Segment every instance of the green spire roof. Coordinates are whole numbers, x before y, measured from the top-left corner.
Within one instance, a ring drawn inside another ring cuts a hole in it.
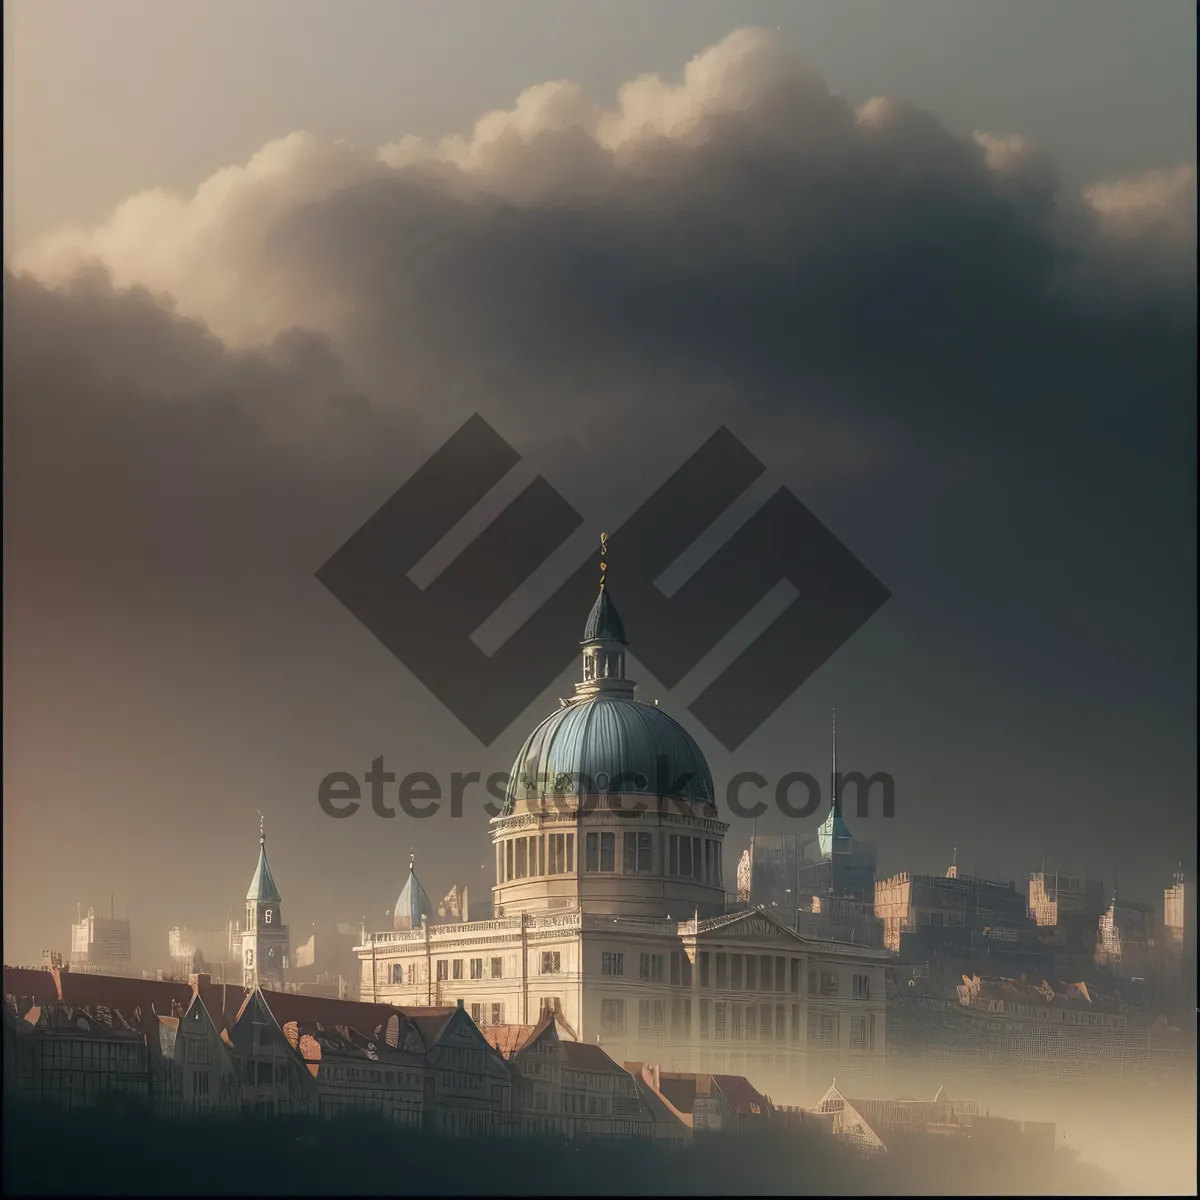
[[[281,897],[272,876],[265,851],[265,837],[260,837],[260,852],[257,866],[247,896],[247,901],[260,901],[281,902]]]

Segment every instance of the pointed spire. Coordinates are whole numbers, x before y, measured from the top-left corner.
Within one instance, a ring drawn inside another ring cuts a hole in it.
[[[410,873],[396,903],[393,913],[393,928],[398,931],[410,931],[419,929],[423,921],[428,919],[432,911],[432,906],[427,894],[415,874],[415,854],[410,848]]]
[[[831,779],[831,799],[829,811],[825,820],[818,830],[818,845],[823,858],[828,859],[833,855],[835,843],[845,843],[850,841],[852,836],[842,817],[841,802],[837,764],[836,729],[836,709],[832,709],[832,756]]]
[[[257,866],[246,897],[248,901],[265,901],[277,903],[282,901],[268,864],[265,848],[265,834],[263,817],[260,811],[260,851]]]

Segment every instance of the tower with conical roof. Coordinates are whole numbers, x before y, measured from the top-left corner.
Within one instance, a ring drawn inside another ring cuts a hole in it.
[[[271,990],[283,990],[289,952],[288,928],[282,921],[280,894],[270,869],[265,848],[265,831],[260,813],[260,836],[258,861],[246,897],[246,925],[241,937],[243,980],[247,987],[257,986]]]
[[[428,896],[415,873],[415,855],[410,854],[410,865],[409,874],[397,900],[393,913],[393,927],[395,931],[411,931],[421,928],[422,922],[430,919],[432,907]]]

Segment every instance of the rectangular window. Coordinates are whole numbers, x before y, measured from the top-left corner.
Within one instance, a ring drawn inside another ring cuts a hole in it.
[[[759,1013],[759,1024],[760,1040],[769,1042],[772,1038],[772,1019],[773,1011],[771,1005],[761,1005]]]
[[[791,1023],[790,1033],[792,1042],[799,1042],[801,1037],[800,1020],[800,1004],[792,1004],[790,1011]]]
[[[776,1005],[774,1021],[775,1023],[775,1038],[777,1042],[782,1042],[786,1040],[786,1007],[783,1005]]]
[[[702,838],[692,838],[692,876],[695,880],[703,882],[704,878],[702,850]]]
[[[641,953],[639,956],[639,979],[644,980],[649,980],[650,976],[650,964],[651,956],[647,953]]]
[[[690,1037],[691,1029],[691,1014],[690,999],[684,998],[676,998],[672,1000],[671,1013],[671,1032],[673,1037],[685,1039]]]
[[[522,838],[517,840],[516,847],[515,878],[520,879],[525,877],[527,873],[527,839]]]
[[[651,833],[637,833],[637,872],[643,874],[653,873],[653,842]]]
[[[838,993],[838,977],[836,972],[822,971],[820,978],[820,994],[823,996],[836,996]]]
[[[545,836],[540,836],[536,839],[538,850],[538,864],[537,875],[546,875]]]
[[[541,974],[556,974],[560,972],[561,958],[560,952],[553,951],[542,952],[541,959]]]
[[[650,977],[652,981],[659,982],[663,982],[665,977],[665,959],[663,955],[654,954],[650,956],[651,958],[651,972]]]
[[[714,1006],[714,1040],[727,1040],[728,1036],[727,1017],[728,1004],[724,1001],[715,1001]]]
[[[790,983],[789,985],[791,993],[796,994],[800,993],[800,970],[801,964],[800,960],[793,957],[790,961]]]
[[[492,1003],[490,1015],[492,1025],[498,1025],[503,1023],[503,1006],[499,1003]]]
[[[866,1036],[866,1022],[864,1016],[852,1016],[850,1026],[850,1049],[855,1050],[865,1050]]]
[[[679,840],[679,874],[684,877],[690,877],[692,873],[692,839],[682,836]]]
[[[566,839],[566,872],[571,874],[574,870],[574,852],[575,834],[567,834]]]
[[[452,961],[452,978],[455,980],[461,980],[463,977],[463,960],[456,959]]]
[[[740,954],[732,954],[730,957],[730,986],[732,990],[742,990],[743,986],[743,956]]]
[[[854,999],[860,999],[865,1000],[869,999],[869,975],[855,974],[852,978],[852,994]]]
[[[471,1008],[471,1017],[477,1026],[483,1024],[483,1005],[479,1003],[472,1003]]]
[[[565,869],[565,835],[559,834],[551,834],[548,841],[548,874],[553,875],[561,874]]]
[[[706,1040],[710,1035],[711,1001],[702,999],[699,1003],[699,1037]]]
[[[772,983],[772,957],[764,955],[760,957],[759,974],[759,986],[760,990],[767,991],[773,990]]]
[[[745,1040],[750,1041],[757,1041],[757,1011],[756,1006],[751,1004],[746,1006],[744,1011],[745,1023]]]
[[[741,1005],[734,1004],[730,1006],[730,1034],[731,1040],[741,1041],[744,1037],[743,1014]]]
[[[615,872],[615,833],[600,833],[600,872]]]
[[[672,835],[669,837],[668,860],[668,875],[677,877],[680,873],[680,862],[679,839],[678,835]]]
[[[599,870],[599,833],[589,832],[586,836],[586,871],[594,872]]]
[[[710,987],[709,970],[709,964],[710,956],[708,952],[700,952],[698,956],[699,964],[699,987],[706,989]]]
[[[449,978],[449,965],[448,960],[437,960],[436,965],[436,978],[439,982]]]
[[[723,953],[716,953],[715,958],[715,974],[716,976],[715,985],[717,989],[723,990],[728,988],[728,955]]]
[[[750,991],[756,990],[757,986],[757,956],[753,955],[745,955],[745,990]]]
[[[692,984],[693,965],[686,953],[681,956],[682,984],[685,988],[690,988]]]
[[[624,1035],[625,1030],[625,1001],[620,999],[602,999],[601,1018],[601,1026],[604,1033]]]
[[[506,881],[511,881],[514,877],[514,843],[510,841],[505,844],[505,856],[506,866],[505,877]]]
[[[484,960],[481,958],[472,958],[470,961],[470,979],[480,979],[484,978]]]
[[[602,974],[612,976],[619,976],[623,975],[623,954],[619,952],[612,952],[606,951],[602,953]]]
[[[499,979],[503,976],[503,957],[491,957],[491,977]]]
[[[638,1001],[638,1032],[641,1037],[660,1038],[665,1034],[665,1001],[656,999]]]
[[[681,956],[679,952],[672,952],[670,956],[670,977],[669,981],[671,986],[681,986],[681,969],[680,964]]]

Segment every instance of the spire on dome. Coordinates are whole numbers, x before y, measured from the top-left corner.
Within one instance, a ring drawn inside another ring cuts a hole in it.
[[[281,898],[270,869],[265,850],[265,832],[263,816],[260,811],[260,851],[257,866],[246,897],[248,901],[265,901],[280,903]]]
[[[396,931],[408,931],[419,929],[423,921],[428,919],[433,910],[427,894],[415,875],[415,854],[410,851],[410,873],[397,901],[393,914],[393,926]]]

